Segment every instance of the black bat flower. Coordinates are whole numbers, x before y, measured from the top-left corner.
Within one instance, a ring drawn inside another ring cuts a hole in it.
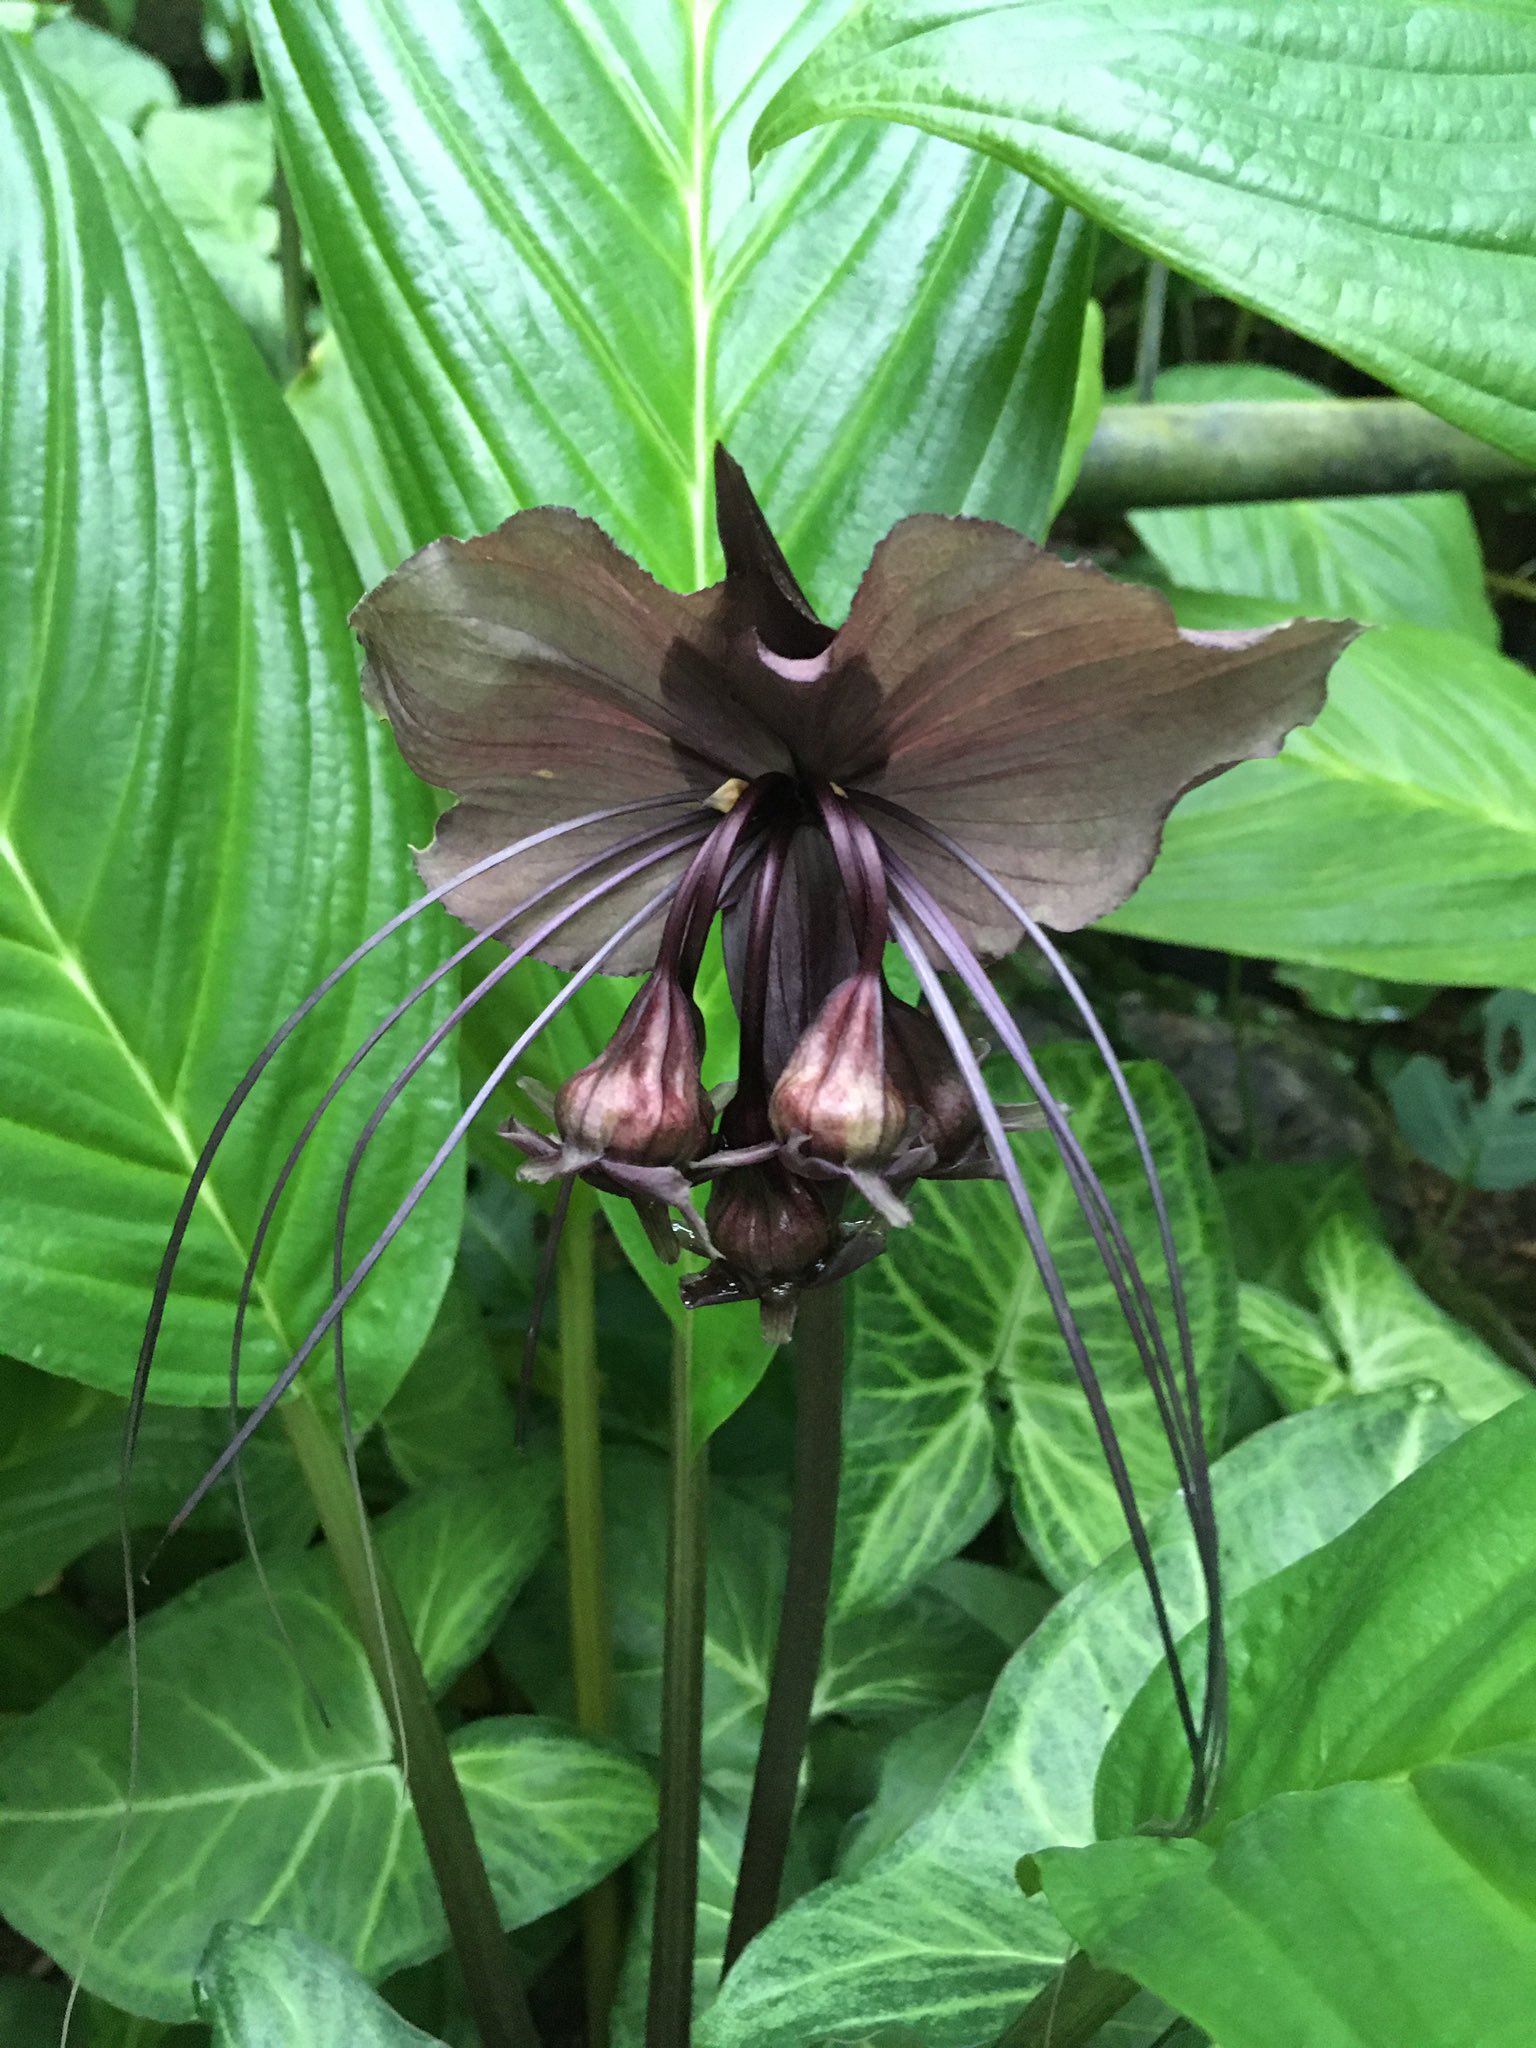
[[[371,1133],[413,1074],[484,991],[531,957],[571,971],[570,981],[502,1058],[373,1246],[338,1280],[334,1300],[204,1486],[218,1475],[328,1332],[478,1112],[550,1018],[596,972],[646,975],[610,1046],[547,1104],[550,1129],[508,1124],[531,1177],[581,1176],[635,1202],[664,1256],[685,1245],[707,1261],[682,1283],[690,1304],[755,1298],[770,1336],[787,1335],[799,1295],[878,1255],[922,1178],[988,1172],[1006,1183],[1091,1409],[1150,1589],[1195,1763],[1192,1811],[1203,1805],[1221,1745],[1222,1658],[1206,1448],[1175,1250],[1146,1135],[1104,1032],[1043,927],[1074,930],[1120,905],[1150,868],[1168,812],[1183,792],[1241,759],[1276,753],[1286,733],[1321,709],[1327,670],[1356,628],[1317,620],[1228,634],[1181,631],[1162,597],[1060,559],[997,523],[923,515],[902,520],[877,547],[840,629],[822,623],[799,588],[738,465],[718,449],[715,488],[725,579],[690,596],[661,588],[589,521],[557,508],[519,512],[486,537],[428,545],[363,600],[353,617],[368,656],[363,685],[418,776],[457,795],[420,864],[425,881],[474,932],[423,990],[491,936],[510,950],[391,1081],[352,1155],[337,1224]],[[1213,1615],[1202,1710],[1189,1700],[1138,1508],[1097,1379],[1006,1132],[1029,1122],[1050,1129],[1154,1389],[1197,1540]],[[1109,1066],[1154,1194],[1178,1328],[1171,1349],[1109,1200],[984,966],[1028,938],[1058,976]],[[694,992],[707,937],[718,917],[740,1029],[740,1074],[723,1109],[702,1089],[703,1032]],[[1035,1098],[1021,1110],[994,1104],[942,973],[956,978]],[[266,1060],[326,989],[410,911],[347,960],[273,1040],[221,1119],[184,1207],[145,1343],[146,1372],[176,1245],[215,1144]],[[421,989],[383,1019],[314,1110],[272,1194],[246,1282],[289,1174],[329,1102]],[[926,1007],[897,1001],[881,971],[892,939],[915,968]]]

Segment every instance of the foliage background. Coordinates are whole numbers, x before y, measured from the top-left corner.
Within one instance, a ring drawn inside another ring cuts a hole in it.
[[[713,1993],[775,1625],[789,1436],[784,1375],[730,1313],[699,1327],[713,1463],[699,1998],[710,2048],[859,2040],[964,2048],[994,2039],[1076,1940],[1147,1987],[1102,2041],[1517,2048],[1536,1987],[1529,1600],[1536,1197],[1536,713],[1530,489],[1163,510],[1086,521],[1067,493],[1100,404],[1130,386],[1151,257],[1173,266],[1157,398],[1189,404],[1404,393],[1525,460],[1536,459],[1531,212],[1536,19],[1525,5],[1119,0],[793,6],[278,0],[114,5],[1,9],[0,579],[7,630],[0,715],[0,1908],[8,1922],[0,2031],[20,2048],[57,2038],[64,1969],[82,1972],[92,2043],[256,2043],[286,2010],[318,2040],[467,2042],[467,2017],[384,1721],[282,1435],[254,1446],[245,1480],[287,1655],[221,1489],[157,1562],[143,1637],[143,1750],[133,1827],[98,1925],[126,1789],[127,1681],[114,1538],[121,1411],[159,1246],[196,1146],[251,1052],[336,957],[406,900],[429,808],[358,707],[346,610],[405,551],[536,502],[573,503],[679,588],[715,574],[706,467],[717,434],[744,460],[812,596],[835,616],[883,528],[913,509],[984,513],[1167,589],[1186,624],[1345,613],[1367,621],[1314,728],[1185,799],[1144,888],[1071,951],[1133,1069],[1174,1204],[1212,1410],[1236,1644],[1234,1778],[1199,1843],[1149,1839],[1173,1755],[1142,1598],[1065,1365],[990,1187],[939,1190],[856,1292],[840,1565],[788,1911]],[[486,1136],[383,1265],[348,1327],[365,1492],[442,1711],[499,1899],[552,2039],[573,2023],[572,1902],[623,1865],[633,1912],[615,2033],[640,2038],[656,1746],[668,1328],[615,1218],[597,1237],[617,1703],[609,1737],[572,1725],[547,1359],[533,1446],[516,1450],[509,1393],[544,1217]],[[266,1185],[350,1045],[453,941],[425,918],[366,966],[283,1057],[199,1210],[136,1467],[132,1521],[166,1520],[222,1440],[229,1318]],[[344,1093],[275,1233],[251,1330],[249,1396],[325,1302],[334,1184],[372,1098]],[[1101,1081],[1046,979],[1021,960],[1007,986],[1140,1249],[1151,1226]],[[1166,1460],[1047,1152],[1023,1154],[1082,1302],[1140,1482],[1165,1488]],[[373,1148],[354,1230],[371,1236],[459,1103],[461,1074],[436,1059]],[[475,1079],[548,989],[534,976],[478,1013],[461,1061]],[[600,1038],[624,991],[584,995],[547,1055],[557,1080]],[[1171,1508],[1159,1538],[1188,1628],[1199,1607]]]

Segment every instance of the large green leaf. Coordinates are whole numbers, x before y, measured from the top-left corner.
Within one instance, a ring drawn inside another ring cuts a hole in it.
[[[443,2048],[391,2010],[343,1959],[291,1930],[226,1923],[217,1930],[198,1967],[198,2007],[213,2024],[213,2048],[288,2048],[297,2042],[346,2044],[346,2048]]]
[[[1114,928],[1160,939],[1407,980],[1536,988],[1536,814],[1530,802],[1531,762],[1536,759],[1536,698],[1528,670],[1462,636],[1408,626],[1373,630],[1348,649],[1330,676],[1328,705],[1314,726],[1293,733],[1279,758],[1245,763],[1184,797],[1169,822],[1162,855],[1129,903],[1107,921]],[[1233,599],[1203,604],[1199,624],[1236,623]]]
[[[1536,234],[1519,200],[1536,176],[1528,90],[1536,65],[1536,15],[1506,0],[1405,7],[1397,0],[1234,0],[1214,8],[1178,0],[866,0],[778,94],[755,131],[754,149],[769,150],[819,123],[851,116],[908,123],[986,150],[1025,171],[1180,271],[1318,341],[1479,435],[1536,462],[1536,371],[1527,338],[1536,292]]]
[[[380,1701],[323,1552],[272,1563],[271,1588],[299,1665],[327,1711],[322,1723],[279,1636],[250,1565],[203,1579],[141,1626],[142,1722],[136,1797],[123,1831],[130,1710],[125,1646],[111,1645],[0,1747],[0,1912],[95,1991],[131,2011],[171,2020],[191,2015],[193,1967],[214,1925],[223,1919],[274,1920],[329,1945],[372,1978],[445,1947],[447,1931]],[[654,1797],[648,1774],[620,1752],[539,1719],[479,1720],[456,1733],[451,1747],[506,1925],[524,1925],[577,1895],[632,1851],[652,1828]],[[486,1500],[466,1483],[423,1496],[380,1524],[380,1556],[400,1585],[415,1639],[441,1681],[478,1647],[492,1611],[529,1562],[530,1534],[510,1515],[491,1533]],[[547,1503],[527,1496],[534,1540],[547,1525]],[[468,1592],[442,1564],[455,1557],[476,1575]],[[112,1874],[99,1927],[92,1925]]]
[[[1512,2048],[1527,2038],[1536,1982],[1536,1619],[1529,1593],[1536,1553],[1530,1474],[1536,1453],[1536,1403],[1518,1402],[1451,1447],[1335,1542],[1238,1602],[1233,1613],[1233,1750],[1216,1809],[1200,1841],[1114,1840],[1041,1858],[1048,1889],[1071,1931],[1101,1959],[1130,1971],[1238,2048],[1379,2048],[1409,2039],[1425,2048]],[[1101,1833],[1120,1834],[1168,1805],[1177,1760],[1160,1700],[1143,1693],[1107,1752],[1096,1801]],[[1261,2012],[1250,1996],[1258,1969],[1265,1986]]]
[[[914,1226],[897,1234],[857,1288],[839,1560],[839,1603],[844,1610],[881,1605],[962,1547],[991,1514],[1010,1478],[1022,1527],[1039,1561],[1058,1583],[1069,1583],[1123,1539],[1124,1524],[1084,1399],[1005,1189],[991,1182],[927,1187],[916,1200]],[[1175,1079],[1161,1067],[1142,1063],[1129,1072],[1164,1185],[1188,1295],[1197,1365],[1213,1426],[1221,1425],[1235,1320],[1233,1281],[1221,1214],[1197,1121]],[[1115,1418],[1131,1474],[1144,1500],[1157,1498],[1174,1480],[1153,1398],[1108,1279],[1049,1136],[1041,1133],[1017,1140],[1021,1163]],[[1174,1328],[1156,1223],[1135,1147],[1107,1074],[1089,1047],[1060,1044],[1044,1048],[1039,1061],[1117,1210],[1167,1332]]]
[[[423,837],[424,802],[384,754],[359,703],[344,616],[351,573],[311,460],[248,340],[140,175],[79,103],[0,35],[4,377],[0,414],[0,608],[6,620],[7,673],[0,718],[0,1342],[27,1360],[119,1391],[127,1387],[160,1248],[197,1149],[226,1095],[273,1026],[353,944],[406,900],[409,841]],[[223,1402],[231,1311],[259,1205],[303,1114],[373,1018],[426,966],[432,938],[406,935],[354,977],[274,1065],[264,1099],[238,1123],[194,1220],[154,1387],[158,1399],[211,1406]],[[251,1386],[273,1371],[329,1296],[330,1221],[339,1166],[368,1102],[343,1103],[293,1186],[250,1328]],[[353,1320],[354,1400],[364,1415],[378,1409],[423,1338],[449,1266],[456,1196],[450,1175],[360,1300]],[[382,1223],[435,1138],[446,1102],[447,1074],[428,1075],[383,1134],[360,1192],[354,1242]]]
[[[406,0],[252,0],[252,36],[318,279],[416,541],[491,526],[519,504],[555,501],[586,511],[665,582],[692,589],[716,566],[708,490],[711,442],[723,435],[760,484],[791,559],[826,605],[844,602],[878,534],[903,511],[967,509],[1034,529],[1045,517],[1075,380],[1088,251],[1082,225],[1036,187],[975,156],[916,135],[866,129],[820,137],[748,178],[747,135],[766,96],[836,17],[843,0],[690,6],[614,0],[445,0],[426,13]]]
[[[1500,629],[1484,589],[1482,553],[1467,501],[1455,493],[1422,493],[1404,496],[1362,497],[1131,512],[1129,522],[1172,583],[1190,589],[1269,599],[1305,616],[1355,618],[1366,624],[1405,623],[1457,631],[1496,648]],[[1177,403],[1326,398],[1325,388],[1265,364],[1195,365],[1166,371],[1157,379],[1156,398]]]
[[[800,2048],[806,2040],[898,2023],[914,2027],[929,2048],[967,2048],[992,2039],[1060,1961],[1066,1940],[1042,1900],[1024,1898],[1014,1880],[1015,1859],[1054,1842],[1092,1840],[1094,1776],[1110,1729],[1159,1661],[1156,1639],[1135,1560],[1124,1550],[1066,1596],[1004,1670],[976,1737],[924,1817],[850,1882],[826,1884],[792,1907],[754,1942],[731,1975],[705,2030],[706,2048]],[[1444,1406],[1400,1393],[1319,1410],[1266,1429],[1227,1455],[1216,1468],[1215,1485],[1228,1587],[1239,1592],[1331,1539],[1458,1432],[1459,1422]],[[1152,1525],[1175,1627],[1191,1625],[1202,1606],[1181,1513],[1170,1503]]]

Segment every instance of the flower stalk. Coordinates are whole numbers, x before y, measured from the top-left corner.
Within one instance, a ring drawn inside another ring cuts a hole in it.
[[[747,1944],[777,1913],[795,1815],[825,1633],[834,1558],[841,1461],[845,1339],[843,1289],[834,1284],[808,1295],[800,1313],[793,1348],[796,1406],[792,1500],[787,1567],[771,1681],[722,1970],[727,1974]]]
[[[599,1376],[596,1351],[594,1235],[596,1199],[588,1187],[573,1185],[557,1256],[557,1296],[559,1320],[560,1409],[570,1642],[576,1719],[582,1730],[601,1737],[613,1733],[613,1674],[604,1546]],[[588,2048],[604,2048],[621,1961],[622,1941],[620,1904],[616,1879],[609,1877],[585,1894],[580,1904]]]
[[[645,2041],[647,2048],[687,2048],[691,2039],[702,1787],[702,1722],[707,1573],[707,1446],[694,1447],[692,1394],[694,1322],[690,1317],[674,1335],[669,1426],[669,1507],[665,1635],[662,1679],[660,1816],[657,1843],[657,1871]]]
[[[538,2038],[512,1958],[438,1713],[393,1587],[371,1551],[365,1521],[345,1463],[312,1401],[301,1392],[281,1408],[284,1426],[312,1498],[394,1737],[405,1784],[419,1823],[483,2048],[538,2048]]]

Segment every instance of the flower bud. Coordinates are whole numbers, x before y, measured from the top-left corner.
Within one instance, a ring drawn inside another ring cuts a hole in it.
[[[883,991],[878,975],[861,972],[835,987],[795,1047],[774,1088],[768,1111],[773,1128],[781,1140],[804,1135],[814,1155],[847,1167],[876,1167],[893,1156],[907,1130],[908,1104],[890,1076],[885,1056],[882,1011]]]
[[[786,1171],[778,1161],[740,1168],[723,1173],[711,1196],[707,1216],[710,1236],[722,1260],[745,1279],[759,1286],[792,1281],[805,1276],[831,1249],[836,1238],[836,1225],[825,1204],[810,1184]]]
[[[885,1010],[886,1054],[893,1079],[917,1111],[916,1139],[932,1148],[942,1169],[967,1152],[980,1136],[980,1122],[969,1088],[939,1027],[922,1011],[888,995]]]
[[[555,1098],[554,1114],[562,1139],[572,1149],[647,1168],[674,1166],[697,1157],[708,1141],[713,1121],[712,1105],[700,1082],[700,1032],[694,1005],[672,975],[659,972],[651,976],[630,1005],[609,1046],[599,1058],[567,1080]]]

